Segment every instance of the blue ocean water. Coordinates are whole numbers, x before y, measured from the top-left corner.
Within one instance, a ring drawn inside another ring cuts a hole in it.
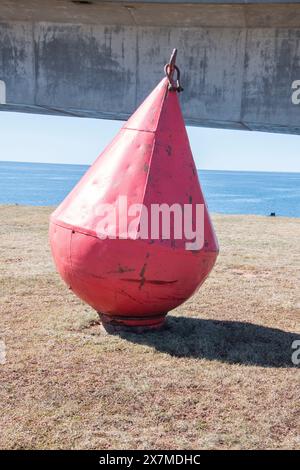
[[[273,211],[279,216],[300,217],[300,173],[243,172],[227,171],[217,171],[199,170],[199,177],[210,211],[214,212],[232,214],[251,214],[268,215]],[[84,165],[74,165],[4,162],[0,162],[0,204],[49,205],[58,205],[75,185],[89,167]]]

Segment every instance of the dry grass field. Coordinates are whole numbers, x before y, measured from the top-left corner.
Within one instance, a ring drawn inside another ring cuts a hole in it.
[[[202,289],[190,300],[170,314],[165,330],[140,335],[129,333],[112,336],[102,330],[97,319],[97,314],[75,297],[61,281],[53,266],[47,240],[48,218],[52,208],[0,206],[0,340],[5,341],[7,354],[6,363],[0,366],[0,427],[0,447],[19,449],[71,448],[76,449],[191,449],[300,448],[300,370],[291,361],[293,339],[299,339],[300,288],[300,219],[294,219],[251,216],[213,216],[221,250],[216,267]]]

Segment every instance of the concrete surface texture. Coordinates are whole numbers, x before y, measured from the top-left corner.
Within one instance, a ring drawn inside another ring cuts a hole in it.
[[[163,76],[163,65],[167,62],[174,47],[178,48],[178,64],[182,72],[183,93],[181,100],[186,124],[300,134],[300,106],[292,102],[293,83],[300,78],[300,2],[256,1],[249,2],[189,1],[132,1],[128,3],[114,0],[107,1],[33,0],[24,1],[4,0],[0,4],[0,79],[1,87],[0,110],[46,113],[117,119],[126,119]]]

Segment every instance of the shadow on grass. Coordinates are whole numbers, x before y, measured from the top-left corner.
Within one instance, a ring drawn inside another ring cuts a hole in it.
[[[138,334],[126,331],[120,331],[116,334],[134,343],[148,345],[161,352],[177,357],[182,357],[215,360],[234,364],[253,365],[265,367],[295,367],[291,358],[293,351],[292,346],[293,340],[300,340],[300,335],[245,322],[231,321],[218,321],[217,320],[170,316],[167,319],[166,325],[159,331],[155,331]]]

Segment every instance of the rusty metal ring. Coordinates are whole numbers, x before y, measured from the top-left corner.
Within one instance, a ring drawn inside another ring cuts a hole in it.
[[[171,91],[175,91],[179,92],[183,91],[183,89],[180,83],[180,71],[178,67],[174,64],[169,63],[165,65],[164,70],[169,82],[169,90]],[[176,80],[173,79],[173,76],[175,70],[176,72]]]

